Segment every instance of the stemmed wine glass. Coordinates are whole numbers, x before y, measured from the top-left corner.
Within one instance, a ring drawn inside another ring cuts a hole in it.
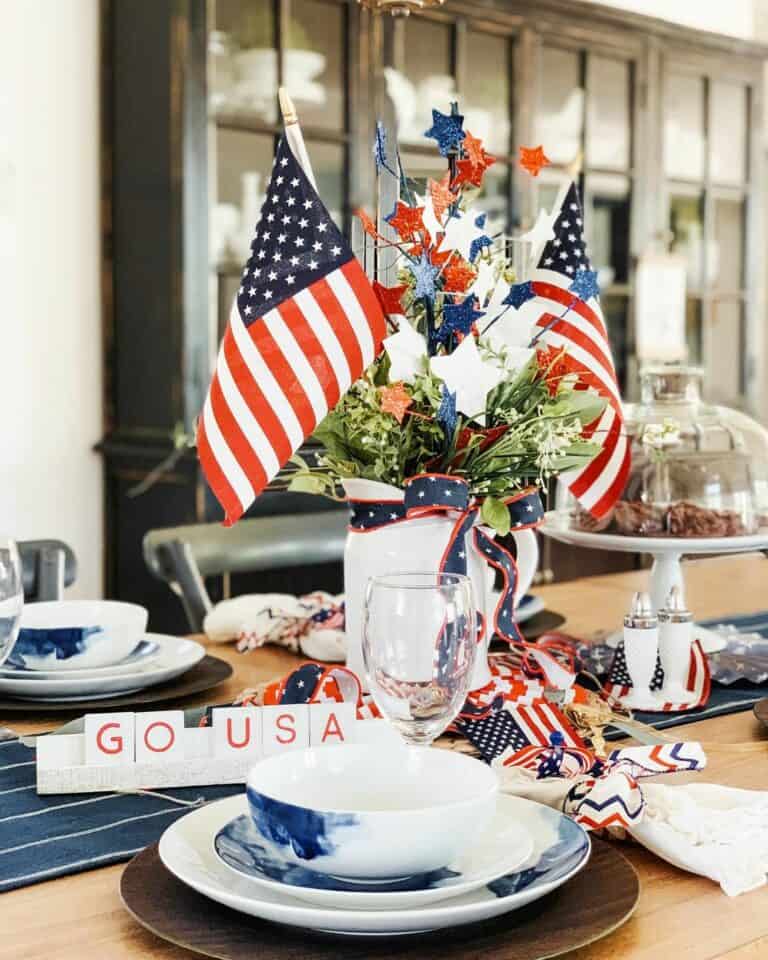
[[[475,597],[471,580],[465,575],[450,573],[392,573],[371,578],[367,586],[363,615],[363,657],[372,696],[382,715],[394,725],[409,745],[428,745],[449,726],[459,712],[469,692],[477,646]]]
[[[23,604],[23,590],[21,568],[16,542],[8,538],[0,537],[0,665],[7,659],[16,641]]]

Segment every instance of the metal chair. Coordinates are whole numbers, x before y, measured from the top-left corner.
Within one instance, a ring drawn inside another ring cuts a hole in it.
[[[326,563],[342,560],[348,519],[347,511],[334,509],[321,512],[268,516],[241,521],[234,527],[225,528],[219,524],[202,524],[150,530],[143,539],[144,558],[148,568],[158,578],[165,581],[182,602],[192,632],[201,632],[204,618],[213,606],[204,583],[204,577],[225,574],[272,570]]]
[[[24,597],[26,602],[57,600],[62,599],[64,588],[74,583],[77,573],[77,565],[74,551],[65,543],[59,540],[43,539],[17,542],[21,562]]]

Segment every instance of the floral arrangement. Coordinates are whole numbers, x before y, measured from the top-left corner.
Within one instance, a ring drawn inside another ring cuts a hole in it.
[[[428,180],[425,195],[418,195],[396,156],[394,163],[387,158],[386,132],[379,123],[373,151],[378,175],[398,178],[401,197],[385,220],[390,228],[385,238],[365,211],[357,211],[364,230],[378,250],[395,250],[398,285],[374,285],[390,325],[383,352],[314,432],[324,449],[315,466],[295,455],[289,489],[338,497],[340,480],[362,478],[402,487],[406,479],[428,470],[463,478],[474,496],[483,500],[483,519],[502,534],[509,530],[509,514],[501,500],[566,469],[584,467],[602,447],[584,436],[584,429],[601,415],[606,402],[567,367],[563,351],[539,343],[541,328],[534,325],[532,284],[515,275],[508,253],[508,237],[488,235],[487,216],[473,205],[486,171],[494,162],[478,138],[463,129],[463,119],[454,104],[450,115],[433,111],[433,126],[426,132],[448,163],[442,180]],[[543,151],[521,149],[521,164],[535,175],[547,161]]]

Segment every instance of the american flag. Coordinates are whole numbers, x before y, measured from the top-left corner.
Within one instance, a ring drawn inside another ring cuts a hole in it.
[[[577,187],[572,182],[552,223],[554,236],[546,243],[532,277],[533,289],[539,304],[545,303],[546,311],[537,324],[547,328],[540,339],[555,348],[566,348],[564,362],[568,370],[575,373],[607,400],[606,409],[596,423],[589,425],[588,433],[602,444],[602,450],[585,468],[561,475],[563,480],[584,509],[599,519],[609,512],[623,491],[630,467],[630,449],[624,426],[622,405],[604,318],[600,307],[596,283],[588,281],[593,274],[583,233],[583,215]]]
[[[517,751],[531,745],[546,747],[550,745],[550,734],[556,731],[561,732],[567,747],[584,747],[583,741],[573,729],[562,711],[557,705],[542,699],[529,704],[521,705],[508,704],[485,719],[474,720],[460,719],[455,722],[454,727],[468,739],[488,763],[509,749]]]
[[[378,353],[387,328],[381,306],[365,274],[283,137],[280,141],[261,214],[218,357],[217,364],[197,430],[198,455],[206,477],[225,512],[225,525],[234,524]]]
[[[685,688],[694,695],[691,702],[680,704],[672,702],[660,702],[657,708],[658,712],[677,712],[690,709],[704,705],[709,698],[711,682],[710,672],[707,659],[698,640],[692,643],[690,667]],[[608,677],[603,686],[605,692],[619,700],[627,696],[632,689],[632,681],[627,667],[623,641],[619,641]],[[664,673],[659,656],[650,685],[650,690],[655,693],[661,692],[664,684]]]

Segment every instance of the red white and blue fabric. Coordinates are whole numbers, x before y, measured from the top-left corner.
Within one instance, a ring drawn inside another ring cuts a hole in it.
[[[595,293],[584,300],[579,294],[578,275],[591,270],[583,230],[583,213],[576,184],[572,183],[553,223],[554,236],[547,242],[532,276],[532,291],[546,310],[537,322],[546,332],[541,334],[541,341],[557,349],[565,348],[564,365],[608,401],[607,407],[598,421],[586,426],[585,435],[593,435],[602,445],[601,451],[586,467],[563,474],[562,478],[583,508],[598,519],[609,513],[624,489],[630,468],[630,446],[625,432],[622,404],[605,322],[600,306],[596,282],[592,285]]]
[[[542,698],[527,704],[505,703],[502,707],[483,719],[459,717],[452,727],[465,737],[479,752],[488,763],[508,750],[517,751],[532,745],[549,750],[551,746],[551,735],[556,732],[562,735],[564,744],[568,747],[584,747],[584,743],[568,721],[563,712],[557,705]]]
[[[345,667],[335,666],[308,661],[281,679],[267,686],[263,696],[264,705],[283,705],[326,702],[353,703],[357,706],[357,719],[378,719],[380,714],[372,699],[363,695],[360,681],[356,674]]]
[[[494,612],[494,628],[496,633],[511,643],[520,644],[525,642],[515,622],[514,611],[518,575],[515,560],[509,552],[476,524],[480,513],[480,503],[471,500],[468,485],[462,478],[441,474],[430,473],[418,475],[406,481],[403,501],[349,500],[351,516],[349,530],[353,533],[363,535],[394,524],[406,522],[415,518],[439,514],[449,515],[455,521],[438,572],[467,574],[465,536],[471,529],[473,546],[486,562],[501,572],[503,583],[501,595]],[[544,513],[538,490],[527,489],[505,501],[510,513],[511,529],[518,530],[534,528],[542,521]]]
[[[605,758],[599,758],[591,749],[563,745],[559,750],[558,764],[552,764],[553,747],[530,746],[517,750],[511,748],[496,760],[496,766],[525,769],[536,781],[553,777],[559,780],[575,782],[562,792],[562,809],[588,829],[601,829],[611,826],[631,827],[643,818],[645,803],[639,781],[644,777],[673,772],[702,770],[706,765],[706,756],[698,742],[679,742],[670,744],[621,748],[614,750]]]
[[[380,351],[387,324],[371,284],[284,139],[279,142],[272,175],[220,351],[204,408],[197,425],[197,451],[206,479],[224,509],[226,526],[235,523]]]
[[[705,705],[709,698],[711,686],[711,677],[708,660],[699,642],[694,640],[691,651],[690,667],[685,688],[695,695],[695,699],[687,703],[665,702],[654,711],[646,712],[678,712],[691,710]],[[623,640],[619,640],[608,676],[603,686],[604,692],[620,702],[632,689],[632,681],[626,663]],[[658,658],[650,686],[651,691],[656,692],[662,689],[664,682],[664,673],[660,658]]]

